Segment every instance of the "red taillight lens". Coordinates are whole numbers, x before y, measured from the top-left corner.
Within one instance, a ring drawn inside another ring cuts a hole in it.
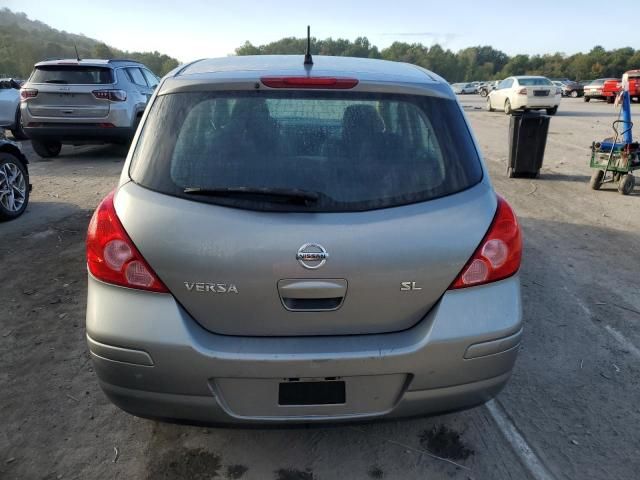
[[[125,231],[116,214],[113,202],[114,192],[111,192],[98,206],[89,224],[86,243],[87,264],[91,275],[104,282],[125,287],[163,293],[169,293],[167,289],[141,255]]]
[[[262,77],[261,82],[266,86],[272,88],[298,88],[321,89],[350,89],[356,86],[360,82],[356,79],[352,78],[330,77],[303,77],[296,76],[292,77]]]
[[[526,88],[523,88],[517,92],[519,93],[517,94],[522,95],[528,95],[528,92]]]
[[[21,100],[25,100],[27,99],[36,97],[38,94],[38,90],[36,89],[26,89],[24,88],[20,90],[20,94]]]
[[[498,196],[498,206],[492,224],[480,245],[467,263],[449,289],[462,288],[494,282],[514,275],[520,267],[522,252],[522,241],[520,228],[516,217],[512,209],[502,197]]]
[[[113,101],[115,102],[126,101],[127,97],[126,91],[118,90],[105,89],[103,90],[97,90],[91,91],[96,98],[101,99]]]

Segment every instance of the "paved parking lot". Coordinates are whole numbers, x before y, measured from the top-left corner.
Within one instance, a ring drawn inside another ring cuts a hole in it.
[[[526,336],[511,382],[500,396],[485,407],[443,416],[362,424],[264,429],[197,427],[159,423],[129,416],[110,404],[98,389],[84,340],[85,291],[84,238],[89,218],[97,203],[116,183],[127,150],[116,147],[66,147],[60,157],[48,162],[40,161],[25,141],[34,188],[28,212],[16,221],[0,225],[0,457],[0,479],[60,478],[323,479],[604,479],[638,479],[640,438],[640,294],[640,187],[624,198],[611,185],[598,192],[590,191],[588,159],[590,141],[608,136],[617,114],[612,105],[565,98],[551,123],[544,165],[539,179],[506,179],[508,116],[484,111],[484,99],[472,94],[460,99],[470,119],[497,190],[508,199],[521,220],[526,240],[522,276]],[[639,105],[633,105],[633,114],[640,115]]]

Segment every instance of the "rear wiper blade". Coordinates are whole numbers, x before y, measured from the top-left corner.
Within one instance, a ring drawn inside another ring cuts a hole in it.
[[[185,194],[228,197],[235,196],[244,196],[248,197],[255,196],[265,197],[266,198],[271,197],[280,201],[284,201],[308,204],[317,202],[321,195],[317,192],[298,189],[262,187],[213,187],[209,188],[199,187],[188,187],[183,190]]]
[[[64,80],[52,79],[48,80],[46,80],[45,83],[62,84],[68,84],[68,81]]]

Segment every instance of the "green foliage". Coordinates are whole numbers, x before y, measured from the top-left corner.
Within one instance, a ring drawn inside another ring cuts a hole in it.
[[[359,37],[354,41],[328,38],[324,40],[312,39],[312,54],[377,58],[412,63],[431,70],[452,82],[500,79],[513,75],[535,74],[556,78],[570,78],[578,80],[593,79],[599,77],[619,77],[627,70],[640,68],[640,51],[628,47],[608,51],[597,45],[589,53],[579,53],[569,56],[562,53],[539,55],[515,55],[511,57],[504,53],[489,46],[474,46],[455,52],[443,48],[437,44],[430,47],[417,43],[395,42],[387,48],[380,50],[365,37]],[[303,54],[306,49],[306,39],[289,37],[265,45],[255,46],[248,41],[235,51],[236,55],[289,54]]]
[[[180,64],[176,59],[157,52],[129,52],[120,50],[88,37],[54,29],[39,21],[31,20],[23,13],[14,12],[4,7],[0,12],[0,76],[13,76],[26,79],[32,70],[35,63],[49,58],[75,58],[74,44],[81,58],[126,58],[142,62],[160,77]]]

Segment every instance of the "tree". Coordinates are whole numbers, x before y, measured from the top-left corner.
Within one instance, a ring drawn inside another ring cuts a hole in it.
[[[113,52],[106,44],[102,43],[98,43],[93,46],[93,50],[92,57],[100,59],[110,59],[114,58]]]
[[[354,40],[328,38],[324,40],[312,39],[312,53],[325,55],[382,58],[387,60],[406,62],[424,67],[440,75],[451,82],[499,79],[514,75],[534,74],[552,77],[565,77],[581,80],[602,76],[620,77],[626,70],[640,68],[640,51],[629,47],[608,51],[601,46],[595,46],[587,53],[580,53],[568,56],[561,52],[533,56],[519,54],[510,57],[505,53],[490,46],[479,46],[469,47],[454,53],[436,44],[430,47],[417,43],[395,42],[381,51],[365,37],[359,37]],[[306,48],[306,39],[290,37],[256,47],[248,41],[235,50],[237,55],[282,54],[302,54]]]

